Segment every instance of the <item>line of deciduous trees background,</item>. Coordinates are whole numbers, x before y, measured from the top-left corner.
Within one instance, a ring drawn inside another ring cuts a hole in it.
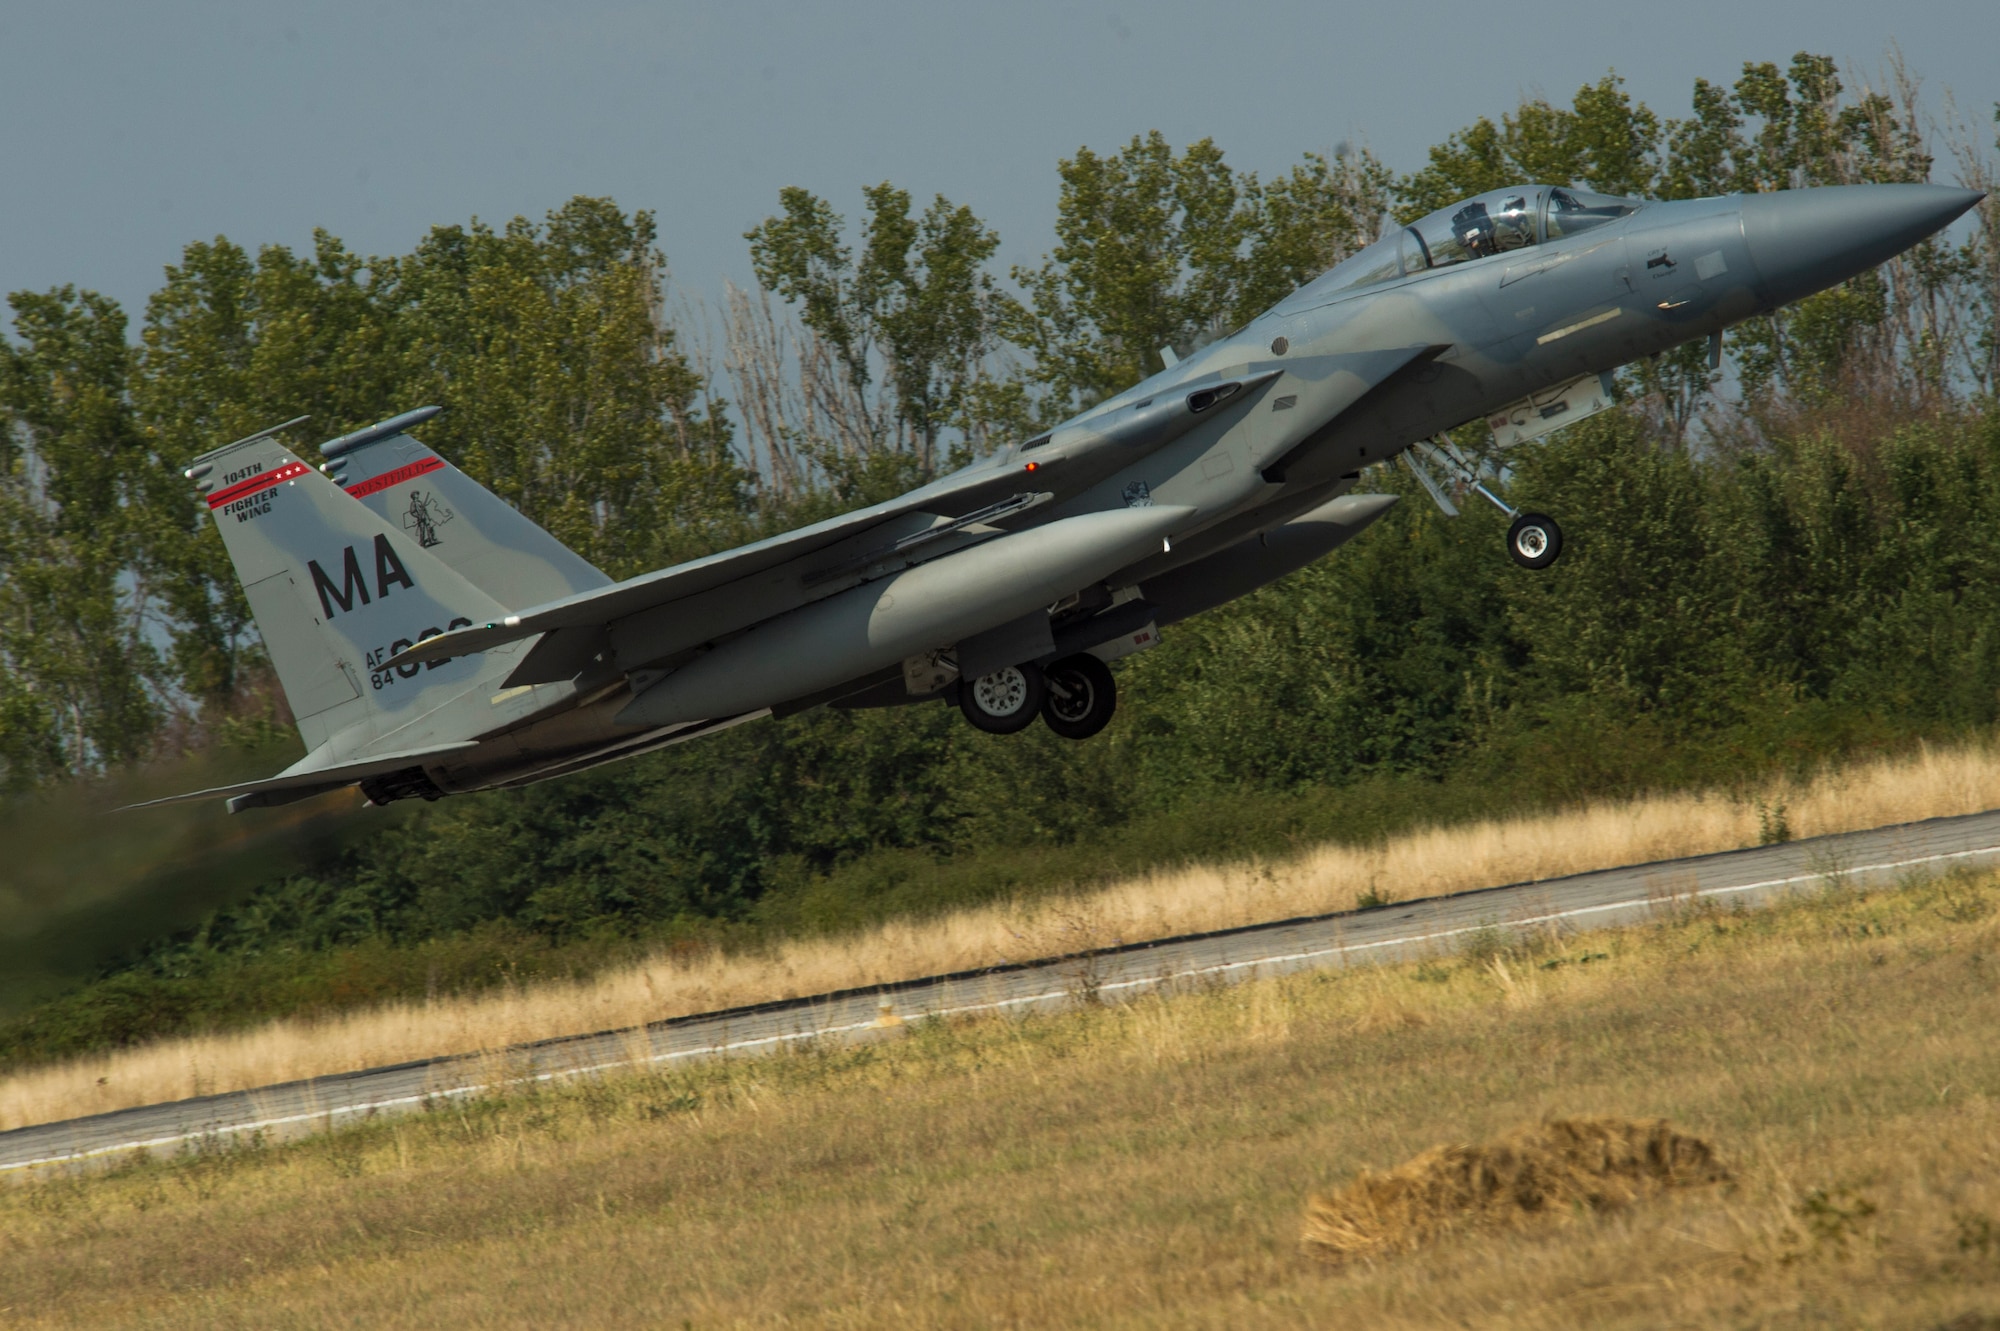
[[[1121,722],[1092,745],[978,736],[936,707],[769,722],[582,778],[429,807],[152,949],[154,974],[193,974],[242,956],[415,943],[495,925],[548,940],[759,919],[797,928],[945,900],[953,872],[979,894],[1051,868],[1061,847],[1119,846],[1134,859],[1373,828],[1447,802],[1553,801],[1662,782],[1727,780],[1771,764],[1991,725],[2000,706],[2000,205],[1990,199],[1968,229],[1732,335],[1719,376],[1695,347],[1627,372],[1624,408],[1513,458],[1519,494],[1563,518],[1574,548],[1550,575],[1524,575],[1500,558],[1496,519],[1475,508],[1454,524],[1413,501],[1333,560],[1189,625],[1124,669]],[[115,303],[74,288],[11,295],[13,338],[0,343],[0,784],[14,796],[193,748],[270,743],[290,733],[238,589],[179,466],[217,443],[308,411],[325,437],[428,401],[450,406],[425,439],[614,575],[638,572],[885,495],[1114,392],[1265,307],[1399,218],[1524,177],[1652,198],[1926,177],[1992,186],[1991,129],[1934,125],[1904,70],[1845,88],[1830,59],[1804,54],[1694,88],[1684,117],[1635,104],[1614,76],[1458,130],[1406,176],[1345,145],[1268,180],[1234,169],[1208,140],[1177,149],[1156,133],[1063,160],[1055,245],[1038,266],[995,272],[996,236],[968,206],[882,184],[861,190],[858,220],[799,188],[746,237],[760,288],[670,317],[655,218],[580,197],[538,223],[440,225],[406,255],[362,258],[322,233],[310,255],[217,240],[189,245],[133,331]]]

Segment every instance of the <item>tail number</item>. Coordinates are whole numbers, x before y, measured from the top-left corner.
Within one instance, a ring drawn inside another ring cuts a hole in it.
[[[378,691],[395,685],[399,677],[403,679],[413,678],[427,667],[419,662],[405,662],[386,668],[381,667],[382,662],[413,645],[411,638],[399,638],[386,648],[377,647],[369,651],[366,658],[370,673],[371,687]],[[461,616],[449,620],[448,630],[470,627],[471,621]],[[439,635],[443,630],[432,627],[422,631],[414,641],[420,642]],[[427,668],[435,670],[446,662],[431,662]]]

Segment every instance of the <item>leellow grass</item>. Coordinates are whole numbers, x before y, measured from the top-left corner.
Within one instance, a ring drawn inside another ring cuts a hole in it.
[[[1628,1207],[1669,1188],[1715,1185],[1730,1179],[1711,1144],[1675,1129],[1667,1121],[1599,1117],[1553,1119],[1520,1127],[1496,1142],[1442,1144],[1387,1172],[1365,1171],[1335,1192],[1309,1199],[1300,1240],[1309,1253],[1331,1263],[1349,1263],[1413,1251],[1477,1230],[1527,1225]]]
[[[175,1039],[22,1071],[0,1082],[0,1129],[442,1054],[482,1052],[552,1036],[633,1027],[648,1021],[742,1004],[891,982],[1127,942],[1455,892],[1756,844],[1775,835],[1810,836],[2000,807],[2000,752],[1984,747],[1926,749],[1752,792],[1662,795],[1536,815],[1421,830],[1370,846],[1327,845],[1287,859],[1164,868],[1089,892],[1058,893],[935,917],[897,920],[846,934],[782,941],[751,951],[666,954],[586,980],[514,987],[426,1002],[401,1002],[315,1019],[289,1019],[238,1032]]]
[[[101,1175],[56,1174],[0,1190],[0,1321],[12,1326],[287,1327],[1137,1327],[1949,1327],[2000,1307],[2000,882],[1957,876],[1868,894],[1832,888],[1757,912],[1687,909],[1625,932],[1474,939],[1460,952],[1396,967],[1315,973],[1029,1018],[919,1024],[884,1042],[507,1092],[275,1147],[198,1151]],[[1712,1147],[1719,1168],[1689,1187],[1633,1191],[1620,1206],[1556,1205],[1533,1224],[1432,1226],[1425,1242],[1328,1263],[1300,1244],[1309,1202],[1442,1146],[1502,1138],[1518,1124],[1660,1120]]]

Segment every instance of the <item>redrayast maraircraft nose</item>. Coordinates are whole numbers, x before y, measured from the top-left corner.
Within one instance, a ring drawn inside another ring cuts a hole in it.
[[[1831,286],[1878,265],[1939,230],[1975,206],[1985,196],[1977,191],[1927,184],[1872,184],[1782,191],[1745,196],[1742,207],[1744,237],[1772,304],[1785,303]]]

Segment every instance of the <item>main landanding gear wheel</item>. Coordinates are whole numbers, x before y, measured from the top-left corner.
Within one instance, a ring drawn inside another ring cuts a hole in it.
[[[1039,666],[1030,663],[1006,667],[975,679],[962,681],[959,686],[959,706],[966,719],[976,728],[991,734],[1014,734],[1031,724],[1040,711],[1046,695],[1043,673]]]
[[[1116,705],[1116,684],[1110,669],[1094,655],[1078,654],[1053,663],[1044,669],[1047,696],[1040,710],[1044,721],[1055,734],[1075,740],[1087,739],[1103,730],[1112,718]]]
[[[1535,513],[1520,513],[1512,522],[1507,536],[1508,552],[1515,562],[1524,568],[1539,569],[1548,567],[1558,559],[1563,549],[1563,534],[1557,523],[1546,515]]]

